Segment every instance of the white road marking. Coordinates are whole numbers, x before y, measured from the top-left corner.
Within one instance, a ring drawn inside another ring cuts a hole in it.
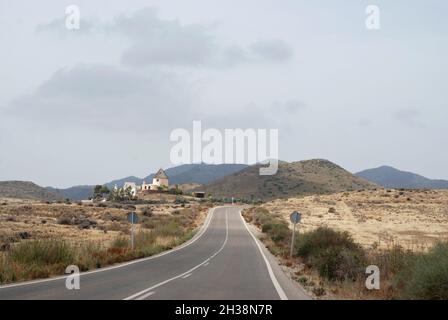
[[[207,263],[203,264],[204,267],[209,265],[209,262],[205,262]]]
[[[154,294],[156,292],[151,291],[151,292],[146,293],[148,294],[143,295],[137,299],[135,300],[143,300]]]
[[[173,253],[179,250],[189,246],[198,240],[204,234],[208,227],[212,218],[215,209],[220,207],[215,207],[210,210],[205,222],[200,231],[193,238],[181,245],[177,247],[172,249],[153,256],[148,257],[131,261],[113,266],[103,268],[86,272],[80,273],[80,276],[90,275],[95,273],[102,272],[124,267],[134,264],[139,263],[158,258],[165,255]],[[30,285],[65,279],[72,275],[66,275],[62,276],[59,276],[46,279],[35,280],[17,283],[5,285],[0,286],[0,290],[8,288]]]
[[[152,286],[151,287],[134,294],[122,300],[132,300],[152,290],[184,276],[191,273],[203,265],[208,262],[220,253],[224,248],[228,240],[228,236],[229,232],[228,227],[228,214],[226,209],[226,216],[225,214],[226,222],[226,234],[225,239],[222,245],[218,251],[217,251],[211,256],[199,264],[187,271],[181,274],[161,282]]]
[[[191,273],[189,274],[188,274],[182,277],[184,279],[189,277],[193,274]]]
[[[276,278],[271,266],[261,247],[260,243],[250,230],[247,225],[247,224],[242,215],[242,210],[240,210],[239,213],[245,227],[254,240],[264,260],[268,270],[269,275],[274,286],[281,300],[288,300],[288,298],[285,293],[283,289]]]

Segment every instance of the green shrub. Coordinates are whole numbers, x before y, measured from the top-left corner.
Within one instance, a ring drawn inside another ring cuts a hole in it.
[[[264,225],[263,225],[262,229],[267,229],[267,233],[276,244],[284,242],[290,238],[291,232],[286,224],[282,223],[269,223]]]
[[[366,265],[365,253],[361,246],[355,243],[351,237],[347,232],[340,232],[325,227],[321,227],[313,231],[298,235],[295,244],[295,254],[303,258],[308,265],[316,268],[321,276],[331,280],[338,280],[355,279],[362,274]]]
[[[440,300],[444,300],[448,299],[448,243],[444,242],[436,245],[426,253],[416,255],[411,263],[400,272],[396,276],[397,285],[401,287],[400,298],[411,299]]]

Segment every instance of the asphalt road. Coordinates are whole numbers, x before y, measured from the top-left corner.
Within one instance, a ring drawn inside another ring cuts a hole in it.
[[[229,206],[212,209],[201,231],[191,240],[182,246],[157,256],[80,274],[80,290],[68,290],[65,285],[67,277],[61,277],[0,287],[0,299],[134,299],[138,300],[153,299],[202,299],[251,300],[274,299],[310,299],[296,284],[287,278],[275,260],[256,238],[244,222],[240,214],[241,207]]]

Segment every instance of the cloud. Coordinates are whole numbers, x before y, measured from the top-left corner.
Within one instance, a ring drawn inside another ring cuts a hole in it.
[[[123,53],[122,61],[126,66],[137,67],[152,65],[201,66],[211,66],[215,67],[232,66],[242,63],[261,61],[271,61],[275,62],[284,61],[293,56],[293,49],[287,44],[279,39],[258,41],[246,47],[238,45],[219,45],[213,33],[213,27],[197,24],[184,25],[177,20],[163,20],[158,17],[156,8],[144,8],[130,15],[122,15],[118,17],[106,28],[108,32],[122,34],[132,39],[132,45]]]
[[[290,100],[278,101],[268,104],[263,105],[263,104],[250,103],[242,107],[231,111],[233,112],[215,112],[212,114],[205,115],[206,124],[212,127],[221,129],[226,128],[280,128],[285,131],[290,130],[297,122],[297,114],[301,111],[306,108],[306,105],[300,101],[291,98]]]
[[[275,112],[279,112],[291,114],[295,113],[302,109],[306,107],[306,105],[302,102],[298,100],[292,99],[280,102],[278,101],[274,102],[271,108],[271,111]]]
[[[396,110],[392,115],[393,118],[408,126],[415,127],[421,127],[425,125],[420,121],[421,116],[420,111],[414,108],[403,108]]]
[[[128,14],[118,15],[109,22],[105,23],[99,22],[94,23],[87,18],[82,17],[80,33],[85,34],[105,34],[112,37],[120,36],[125,38],[129,41],[129,45],[122,54],[121,61],[124,66],[138,68],[150,66],[203,67],[232,67],[243,63],[270,62],[281,62],[290,59],[293,55],[293,50],[288,44],[279,39],[261,40],[248,45],[230,44],[219,44],[215,34],[215,27],[201,24],[183,24],[177,20],[168,20],[159,18],[156,7],[147,7]],[[65,19],[57,19],[47,24],[40,25],[35,29],[40,33],[50,32],[62,35],[76,33],[65,29]]]
[[[75,29],[71,30],[67,29],[66,25],[66,21],[63,17],[58,19],[55,19],[47,23],[36,25],[35,31],[40,34],[49,33],[57,34],[61,36],[76,35],[85,35],[94,33],[98,30],[99,26],[92,21],[91,20],[82,18],[80,21],[79,29]]]
[[[136,132],[153,132],[166,129],[168,123],[172,126],[178,126],[188,119],[187,115],[195,116],[191,106],[191,97],[188,85],[173,75],[154,70],[149,74],[143,74],[107,65],[77,65],[74,67],[57,71],[32,94],[22,96],[13,101],[7,114],[47,126],[82,126],[102,130],[130,130]]]
[[[285,61],[291,59],[293,55],[293,49],[285,42],[281,40],[277,39],[271,40],[264,40],[253,43],[250,47],[252,52],[255,56],[268,61]]]

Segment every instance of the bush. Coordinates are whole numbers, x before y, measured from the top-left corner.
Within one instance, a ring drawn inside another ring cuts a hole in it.
[[[309,265],[316,268],[319,272],[320,276],[324,277],[330,280],[338,280],[355,279],[363,273],[366,259],[364,251],[361,246],[355,243],[351,237],[347,232],[339,232],[325,227],[321,227],[313,231],[299,235],[296,240],[295,245],[295,254],[305,259],[305,262]]]
[[[57,223],[63,225],[69,225],[73,224],[73,222],[71,216],[67,215],[63,215],[61,216],[57,219]]]
[[[153,212],[150,207],[144,207],[141,212],[142,212],[142,215],[146,217],[151,217],[153,214]]]
[[[263,225],[262,226],[262,232],[267,233],[270,237],[275,243],[279,243],[283,242],[288,239],[289,239],[291,232],[286,224],[282,223],[267,223]]]
[[[401,298],[410,299],[444,300],[448,299],[448,242],[440,243],[435,246],[426,253],[416,255],[412,262],[400,272],[396,276],[397,285],[402,288]]]
[[[189,203],[189,201],[185,199],[185,198],[181,196],[177,196],[174,202],[176,204],[184,204]]]

